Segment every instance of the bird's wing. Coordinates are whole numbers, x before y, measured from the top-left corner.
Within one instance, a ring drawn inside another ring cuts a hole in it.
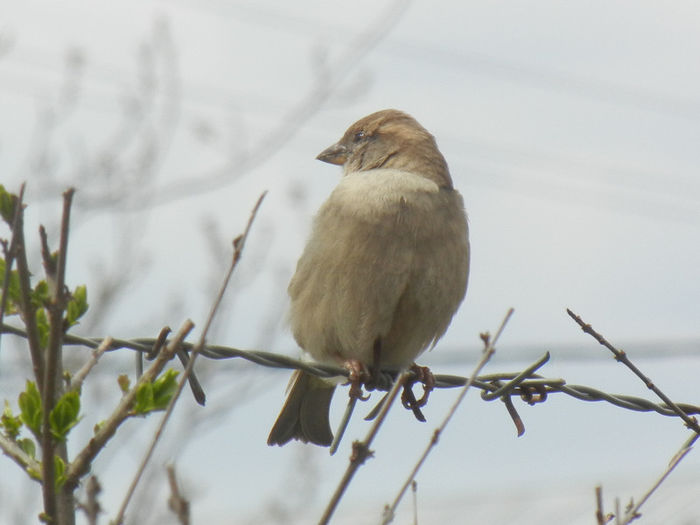
[[[405,217],[410,208],[401,192],[379,192],[372,184],[358,185],[349,187],[340,185],[320,210],[315,219],[313,230],[289,287],[291,302],[290,319],[295,336],[299,344],[316,358],[322,360],[355,358],[367,363],[372,361],[372,350],[375,339],[388,333],[392,326],[397,306],[409,282],[416,244],[416,225]],[[411,188],[404,188],[404,194],[415,190]],[[384,185],[397,182],[389,179]]]

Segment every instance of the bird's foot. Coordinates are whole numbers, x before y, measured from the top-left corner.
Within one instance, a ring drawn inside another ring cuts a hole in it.
[[[433,389],[435,385],[435,380],[434,376],[428,367],[421,367],[414,363],[409,369],[415,374],[412,378],[407,381],[403,388],[402,399],[402,403],[404,407],[413,411],[415,417],[420,421],[425,422],[426,420],[420,408],[426,405],[430,393]],[[421,383],[423,386],[423,394],[420,399],[416,399],[414,394],[412,388],[415,383]]]

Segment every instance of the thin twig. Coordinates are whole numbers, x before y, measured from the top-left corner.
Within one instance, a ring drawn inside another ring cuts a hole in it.
[[[156,379],[181,343],[195,325],[188,319],[183,324],[180,330],[176,335],[161,352],[132,388],[122,397],[117,407],[106,421],[101,425],[95,434],[71,463],[66,472],[66,480],[63,487],[75,488],[80,480],[89,470],[93,460],[115,433],[117,429],[129,416],[138,391],[141,386]]]
[[[384,421],[399,391],[411,375],[409,371],[404,371],[397,379],[391,389],[377,417],[370,428],[365,438],[362,442],[357,441],[353,442],[353,447],[348,466],[338,486],[319,521],[319,525],[326,525],[330,520],[339,502],[358,468],[362,465],[367,458],[372,456],[373,452],[369,448],[380,427]]]
[[[75,373],[71,379],[70,390],[74,391],[78,391],[80,390],[85,379],[90,372],[97,363],[104,353],[108,350],[112,343],[113,339],[107,336],[96,349],[92,351],[91,356],[79,371]]]
[[[142,375],[137,384],[129,392],[125,398],[134,392],[134,394],[127,406],[127,411],[135,398],[135,394],[139,386],[147,381],[151,382],[156,378],[158,374],[153,374],[154,367],[161,363],[160,370],[168,360],[172,359],[184,339],[194,327],[194,323],[188,319],[174,338],[158,356],[151,367]],[[119,510],[117,517],[112,523],[119,525],[123,522],[124,515],[126,508],[146,465],[146,461],[142,461],[137,473],[131,483],[124,500]],[[147,455],[149,458],[155,445],[155,440],[151,446]],[[121,399],[120,408],[124,402],[124,398]]]
[[[595,487],[596,505],[596,519],[597,525],[605,525],[605,521],[604,516],[605,516],[603,502],[602,491],[602,487],[599,485]]]
[[[19,282],[21,317],[26,329],[26,336],[29,346],[33,369],[33,373],[40,395],[44,390],[44,356],[40,341],[36,318],[36,309],[31,299],[31,274],[28,264],[24,234],[24,209],[19,205],[18,221],[15,225],[17,229],[16,259]]]
[[[577,315],[567,307],[567,313],[581,328],[586,333],[590,335],[614,354],[616,360],[622,363],[644,382],[647,388],[651,390],[684,421],[689,428],[700,434],[700,426],[695,418],[689,416],[663,392],[653,383],[651,379],[642,372],[630,361],[625,352],[615,347],[600,334],[593,329],[591,325],[586,323]]]
[[[329,454],[334,455],[346,430],[355,407],[358,398],[355,396],[348,396],[349,398],[342,418],[329,449]]]
[[[495,352],[495,345],[514,311],[512,307],[506,314],[501,324],[493,338],[490,338],[486,333],[481,337],[484,341],[485,347],[482,357],[475,367],[469,379],[463,388],[441,424],[434,432],[426,448],[411,472],[391,505],[387,505],[384,510],[382,520],[383,525],[390,523],[393,519],[397,507],[411,483],[427,458],[430,452],[437,444],[440,436],[456,412],[457,409],[465,397],[474,380]]]
[[[700,437],[697,433],[693,433],[690,437],[675,454],[662,474],[644,495],[640,498],[638,502],[629,508],[625,513],[621,520],[621,525],[626,525],[642,515],[638,512],[642,506],[660,486],[682,460],[691,450],[693,445]]]
[[[174,465],[170,464],[166,467],[170,489],[170,496],[168,500],[168,505],[178,518],[181,525],[190,525],[190,503],[181,493],[177,479]]]
[[[40,481],[41,466],[39,462],[24,452],[16,442],[6,437],[0,432],[0,448],[4,454],[14,461],[19,467],[29,474],[30,478]]]
[[[112,523],[119,525],[123,522],[125,511],[149,461],[172,413],[175,405],[183,389],[184,385],[191,373],[198,354],[205,343],[207,335],[232,275],[241,257],[243,249],[254,220],[267,192],[263,192],[259,198],[251,213],[244,232],[233,241],[234,251],[229,269],[218,292],[197,345],[192,350],[189,361],[178,383],[177,389],[169,402],[165,412],[130,486],[115,519]]]
[[[609,523],[614,517],[611,513],[605,514],[604,510],[604,506],[602,490],[602,486],[599,485],[595,487],[596,505],[596,519],[597,525],[605,525]]]
[[[88,478],[85,489],[86,495],[86,503],[78,503],[78,508],[84,511],[89,525],[97,525],[99,513],[102,511],[98,498],[99,494],[102,489],[100,484],[96,476],[94,474]]]
[[[411,487],[412,494],[413,512],[413,525],[418,525],[418,513],[417,490],[417,482],[414,480],[412,480]]]
[[[197,194],[211,191],[225,186],[269,159],[271,150],[276,151],[282,148],[310,118],[314,116],[354,69],[390,32],[410,6],[410,0],[393,0],[387,4],[385,9],[377,9],[376,14],[366,21],[360,33],[354,36],[333,61],[334,68],[325,68],[319,72],[311,89],[287,112],[278,121],[278,125],[274,128],[241,158],[212,173],[186,177],[157,188],[146,196],[149,206],[157,206]],[[132,200],[125,205],[142,206],[140,201]]]
[[[46,352],[46,365],[44,371],[44,389],[42,397],[42,421],[41,432],[42,468],[44,511],[47,520],[52,524],[57,518],[57,498],[55,482],[54,461],[55,447],[56,443],[50,427],[50,413],[61,390],[60,376],[63,370],[61,353],[63,330],[63,315],[65,307],[65,275],[70,218],[70,209],[74,191],[71,187],[64,194],[63,208],[58,255],[55,267],[50,254],[45,254],[44,261],[47,279],[50,284],[51,295],[48,307],[49,327],[49,339]]]

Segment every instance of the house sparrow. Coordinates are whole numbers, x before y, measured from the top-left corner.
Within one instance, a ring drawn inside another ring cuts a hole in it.
[[[291,301],[289,320],[296,342],[317,362],[346,365],[350,363],[375,369],[400,370],[409,367],[422,352],[436,343],[445,332],[466,293],[469,264],[468,225],[462,197],[453,185],[446,161],[438,149],[433,136],[408,114],[390,109],[373,113],[350,126],[340,141],[321,152],[316,159],[343,167],[343,177],[316,215],[311,234],[288,288]],[[296,371],[287,400],[269,435],[268,445],[282,445],[293,439],[329,446],[333,438],[329,423],[329,407],[335,384],[302,371]]]

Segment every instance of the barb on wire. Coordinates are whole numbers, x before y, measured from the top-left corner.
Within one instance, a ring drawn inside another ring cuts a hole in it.
[[[524,380],[532,376],[532,374],[549,360],[550,356],[549,352],[546,352],[544,356],[518,374],[511,380],[507,383],[497,388],[493,391],[488,393],[486,392],[482,393],[482,399],[489,401],[507,395],[520,385]]]

